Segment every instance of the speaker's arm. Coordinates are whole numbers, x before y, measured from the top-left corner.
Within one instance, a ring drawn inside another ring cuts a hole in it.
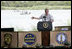
[[[38,19],[39,20],[41,18],[33,17],[31,18],[34,19]]]

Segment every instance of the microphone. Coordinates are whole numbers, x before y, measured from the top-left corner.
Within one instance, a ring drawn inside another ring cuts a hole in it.
[[[45,22],[46,20],[46,16],[43,16],[44,20]]]

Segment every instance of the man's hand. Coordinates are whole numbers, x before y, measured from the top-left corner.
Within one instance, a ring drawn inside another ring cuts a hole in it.
[[[32,17],[33,20],[35,17]]]

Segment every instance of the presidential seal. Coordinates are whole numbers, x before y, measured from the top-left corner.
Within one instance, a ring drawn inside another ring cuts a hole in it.
[[[46,28],[48,27],[48,23],[44,22],[46,23],[43,23],[43,27]]]

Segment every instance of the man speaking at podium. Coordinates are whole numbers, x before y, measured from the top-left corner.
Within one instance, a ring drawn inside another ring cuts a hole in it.
[[[35,17],[32,17],[32,19],[39,19],[37,20],[42,19],[42,21],[45,21],[45,18],[44,20],[43,16],[46,16],[46,20],[47,21],[53,22],[54,21],[53,16],[52,17],[49,13],[49,11],[46,7],[45,12],[45,14],[42,14],[39,18]]]
[[[31,18],[34,19],[39,19],[37,20],[42,19],[42,22],[39,22],[37,26],[38,31],[51,31],[52,29],[52,22],[54,22],[53,15],[52,17],[49,13],[49,11],[46,7],[45,11],[46,12],[39,17],[40,18],[34,17]],[[45,23],[45,26],[47,25],[50,27],[45,28],[47,27],[43,28],[44,26],[44,25],[42,27],[42,24],[44,24],[45,21],[46,23],[47,21],[47,24]],[[39,29],[40,28],[42,29]],[[40,24],[41,24],[41,25],[40,25]]]
[[[39,19],[37,20],[42,19],[42,22],[45,21],[47,21],[48,23],[48,21],[52,23],[53,21],[54,23],[53,15],[52,17],[49,13],[49,11],[46,7],[45,11],[46,12],[39,17],[40,18],[34,17],[31,18],[34,19]],[[42,31],[42,45],[45,46],[49,46],[50,44],[50,31]],[[39,24],[38,28],[40,26]],[[40,28],[42,29],[41,26]],[[41,24],[42,24],[43,23],[41,23]],[[48,27],[48,29],[49,29],[49,28]],[[46,29],[45,28],[45,30],[46,30]]]

